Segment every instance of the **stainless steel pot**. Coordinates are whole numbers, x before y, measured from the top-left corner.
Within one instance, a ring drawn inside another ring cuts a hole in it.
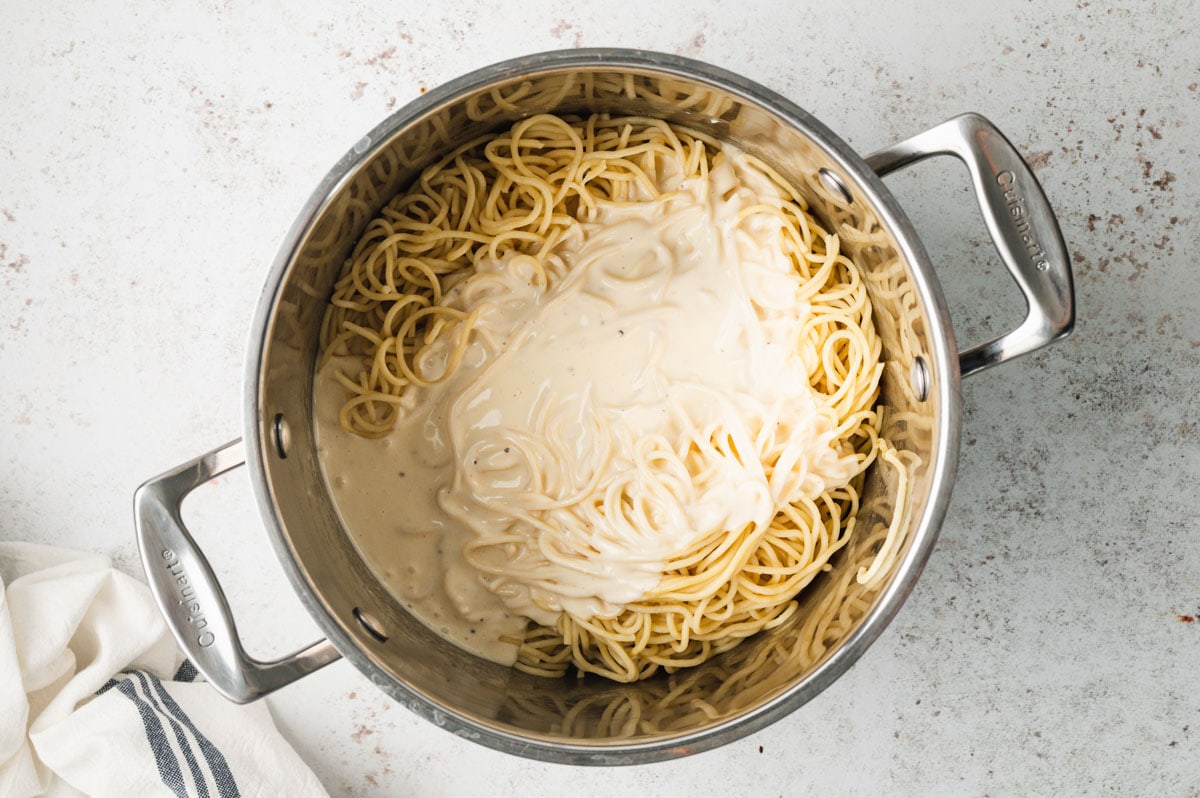
[[[137,533],[147,578],[181,647],[214,687],[232,701],[249,702],[343,656],[400,704],[461,736],[510,753],[574,764],[620,764],[654,761],[712,748],[764,727],[807,702],[849,668],[891,620],[912,588],[931,550],[948,504],[958,456],[960,377],[1036,349],[1069,333],[1074,321],[1072,277],[1062,235],[1036,178],[1008,141],[984,118],[968,113],[863,159],[809,114],[787,100],[737,75],[687,59],[641,51],[598,49],[548,53],[501,63],[453,81],[399,110],[354,146],[314,192],[284,241],[259,301],[246,363],[244,437],[145,483],[135,494]],[[407,614],[374,577],[341,526],[317,460],[312,419],[312,380],[322,312],[341,265],[368,220],[427,163],[463,140],[535,112],[645,114],[697,129],[757,154],[793,182],[864,270],[884,351],[885,433],[913,466],[908,495],[898,495],[894,476],[878,465],[868,476],[856,539],[803,595],[796,619],[696,668],[626,686],[591,680],[543,680],[477,659],[444,642]],[[935,275],[919,238],[879,177],[927,156],[954,155],[967,165],[989,232],[1028,304],[1028,317],[1015,331],[959,355]],[[180,503],[191,489],[245,461],[268,533],[294,589],[328,638],[274,662],[257,662],[244,652],[216,577],[180,519]],[[859,585],[854,575],[877,555],[892,514],[901,513],[901,554],[892,570],[872,585]]]

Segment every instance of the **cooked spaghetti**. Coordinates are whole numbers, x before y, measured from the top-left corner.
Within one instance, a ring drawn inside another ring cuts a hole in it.
[[[461,554],[478,583],[527,625],[514,644],[518,669],[558,677],[572,668],[627,682],[700,662],[792,617],[798,596],[853,534],[863,472],[878,457],[897,469],[903,491],[904,465],[880,434],[875,406],[882,366],[867,293],[855,266],[807,211],[804,199],[765,163],[695,132],[647,118],[568,118],[540,115],[465,144],[428,168],[367,227],[337,283],[322,328],[322,351],[347,396],[338,418],[343,429],[365,438],[414,437],[406,419],[422,418],[421,440],[400,442],[442,469],[437,495],[442,518],[467,532]],[[861,583],[873,583],[897,554],[895,523],[873,563],[856,574]]]

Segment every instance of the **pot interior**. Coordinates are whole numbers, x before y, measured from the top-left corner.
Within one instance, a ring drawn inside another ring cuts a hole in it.
[[[908,593],[928,554],[946,501],[957,446],[957,370],[940,295],[906,220],[862,161],[814,119],[785,100],[728,73],[673,57],[621,51],[578,51],[521,59],[457,80],[396,113],[356,146],[319,189],[283,248],[259,310],[260,356],[248,364],[248,433],[252,481],[273,516],[266,519],[290,575],[307,606],[338,648],[379,687],[421,715],[488,745],[528,756],[580,763],[649,761],[707,748],[747,733],[796,708],[833,681],[875,638]],[[426,165],[464,140],[536,113],[583,114],[596,112],[657,117],[729,142],[765,160],[801,190],[815,216],[837,235],[865,275],[886,363],[881,402],[885,409],[884,433],[913,465],[907,500],[897,507],[895,475],[876,465],[869,473],[855,536],[802,595],[795,618],[700,666],[625,686],[594,678],[546,680],[470,656],[430,632],[383,589],[344,532],[317,459],[312,418],[312,382],[322,316],[334,281],[365,224]],[[857,584],[858,569],[871,565],[895,512],[902,512],[901,553],[888,576],[870,588]],[[839,599],[842,582],[852,587]]]

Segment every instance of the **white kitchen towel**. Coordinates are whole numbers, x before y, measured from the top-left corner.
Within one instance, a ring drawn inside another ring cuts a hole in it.
[[[236,706],[196,679],[195,669],[181,657],[145,585],[112,568],[107,557],[35,544],[0,542],[0,797],[21,798],[28,796],[199,796],[203,798],[231,798],[235,796],[327,796],[316,778],[276,729],[264,703]]]

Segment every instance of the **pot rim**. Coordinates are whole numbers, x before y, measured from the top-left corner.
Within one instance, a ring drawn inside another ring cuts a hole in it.
[[[577,765],[647,764],[709,750],[758,731],[789,714],[822,692],[854,664],[887,627],[914,587],[931,552],[947,510],[958,462],[961,422],[959,365],[948,309],[927,254],[906,214],[866,161],[816,118],[783,96],[731,71],[689,58],[646,50],[615,48],[588,48],[545,52],[506,60],[474,71],[436,87],[390,114],[337,162],[311,194],[283,240],[266,279],[251,324],[243,384],[245,453],[251,485],[276,556],[306,609],[339,652],[390,697],[417,714],[452,733],[500,751],[538,760]],[[748,103],[765,108],[812,140],[840,167],[855,178],[912,269],[912,284],[926,313],[932,372],[939,375],[930,397],[939,409],[930,477],[930,495],[907,552],[896,573],[859,626],[812,672],[763,705],[704,729],[641,742],[550,741],[485,725],[393,680],[367,657],[320,600],[296,559],[279,518],[266,473],[265,454],[272,446],[262,414],[261,372],[270,326],[282,286],[302,240],[324,213],[330,199],[404,127],[442,106],[497,82],[571,68],[632,69],[706,83]]]

